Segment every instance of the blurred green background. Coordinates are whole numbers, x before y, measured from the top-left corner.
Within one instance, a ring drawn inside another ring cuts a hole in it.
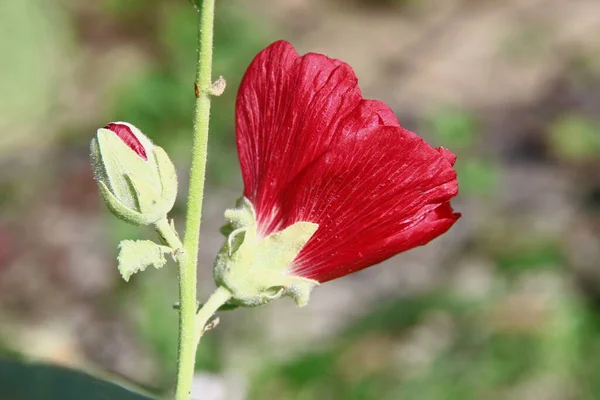
[[[344,60],[356,69],[365,97],[385,100],[397,113],[402,123],[438,147],[442,145],[456,152],[461,193],[454,205],[464,216],[448,234],[425,247],[398,256],[381,265],[317,288],[308,307],[299,309],[285,299],[259,309],[223,312],[219,329],[210,332],[200,346],[195,396],[207,400],[280,399],[445,399],[600,399],[600,3],[596,0],[225,0],[217,2],[214,73],[228,79],[227,93],[213,102],[206,201],[199,269],[201,299],[213,289],[210,267],[222,240],[218,232],[224,209],[232,204],[242,191],[234,137],[234,104],[237,85],[254,54],[276,39],[288,39],[302,53],[315,50]],[[151,230],[132,228],[112,217],[99,200],[88,161],[88,143],[97,128],[113,120],[131,121],[170,153],[179,169],[182,189],[173,215],[181,228],[190,154],[195,46],[195,12],[186,0],[24,0],[0,2],[0,356],[4,360],[33,360],[85,370],[110,380],[128,381],[157,396],[168,396],[174,381],[178,317],[171,307],[177,297],[175,265],[141,274],[125,285],[116,271],[116,247],[121,238],[154,238]],[[0,400],[8,396],[0,384]]]

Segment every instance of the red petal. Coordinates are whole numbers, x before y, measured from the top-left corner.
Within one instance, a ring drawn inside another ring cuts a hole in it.
[[[319,229],[294,261],[291,273],[324,282],[375,264],[397,253],[426,243],[449,229],[460,216],[452,211],[449,201],[459,190],[453,165],[455,157],[449,150],[432,148],[415,134],[402,128],[390,108],[382,102],[362,99],[355,75],[347,64],[316,54],[298,55],[289,43],[280,41],[263,50],[251,64],[241,84],[236,109],[238,150],[245,187],[244,194],[256,208],[260,234],[265,235],[300,221],[318,222]]]
[[[145,160],[147,160],[147,157],[145,149],[141,143],[135,135],[131,130],[130,127],[124,124],[111,123],[103,128],[110,130],[116,134],[122,141],[136,153]]]
[[[449,229],[460,215],[453,213],[449,203],[450,198],[457,194],[458,188],[455,172],[452,168],[448,151],[442,153],[431,147],[415,134],[398,127],[366,128],[347,136],[333,149],[308,168],[288,186],[282,212],[287,218],[282,225],[287,226],[299,221],[318,222],[319,229],[297,257],[292,268],[294,274],[324,282],[356,271],[382,261],[398,253],[426,243]]]
[[[362,98],[353,70],[346,64],[319,54],[310,54],[300,57],[289,43],[280,40],[262,51],[251,64],[240,86],[236,109],[238,149],[245,187],[244,195],[254,204],[260,224],[268,231],[275,229],[280,194],[286,185],[303,169],[319,157],[337,140],[341,133],[340,126],[361,102]]]
[[[447,159],[449,163],[453,166],[455,163],[457,157],[452,152],[445,148],[441,147],[436,149],[438,150],[438,152],[445,158]]]

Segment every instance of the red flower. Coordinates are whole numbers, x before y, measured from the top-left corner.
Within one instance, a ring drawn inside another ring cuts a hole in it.
[[[319,228],[295,259],[290,267],[291,274],[323,282],[343,276],[380,262],[398,253],[426,243],[447,231],[461,215],[452,211],[450,200],[459,190],[453,166],[456,157],[448,149],[434,149],[415,134],[401,127],[391,109],[382,102],[363,99],[353,69],[343,62],[313,52],[300,57],[288,42],[278,41],[259,53],[248,69],[239,89],[236,110],[238,151],[245,188],[244,195],[255,206],[259,235],[264,236],[281,230],[299,221],[319,223]]]

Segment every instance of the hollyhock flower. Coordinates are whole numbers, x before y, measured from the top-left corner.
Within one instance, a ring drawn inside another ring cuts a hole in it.
[[[168,156],[163,149],[155,145],[138,129],[133,125],[123,122],[109,123],[105,128],[99,129],[91,142],[91,154],[95,176],[102,195],[110,210],[121,219],[136,225],[145,225],[154,223],[166,216],[173,206],[177,191],[177,180],[174,166]]]
[[[449,200],[459,192],[453,165],[456,157],[444,148],[433,148],[415,134],[403,128],[390,108],[382,102],[363,99],[353,69],[343,62],[312,52],[301,57],[288,42],[278,41],[261,52],[250,65],[240,86],[236,107],[237,143],[244,185],[244,195],[237,208],[226,212],[228,238],[215,264],[214,274],[217,283],[229,287],[239,305],[257,305],[283,295],[292,296],[299,305],[304,305],[313,286],[354,272],[378,263],[396,254],[427,243],[448,230],[461,216],[453,211]]]

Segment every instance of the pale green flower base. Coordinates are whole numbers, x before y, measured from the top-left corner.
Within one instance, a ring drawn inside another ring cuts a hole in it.
[[[227,239],[216,260],[213,271],[214,278],[217,285],[228,289],[232,296],[231,303],[248,307],[263,305],[272,300],[285,296],[291,297],[299,307],[307,304],[311,290],[320,283],[316,281],[289,274],[289,270],[291,263],[318,228],[318,224],[307,222],[298,222],[280,231],[263,238],[258,235],[255,210],[252,205],[245,197],[238,201],[238,207],[226,211],[225,216],[228,222],[226,227]]]

